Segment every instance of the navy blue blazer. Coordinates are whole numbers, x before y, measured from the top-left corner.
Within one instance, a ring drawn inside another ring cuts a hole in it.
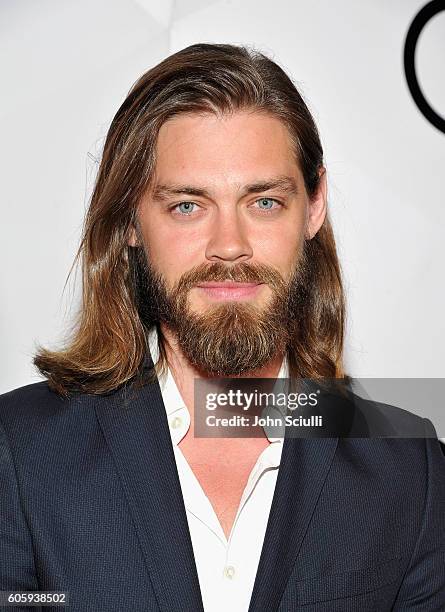
[[[157,381],[138,390],[123,388],[106,395],[74,394],[66,400],[51,392],[45,380],[0,395],[0,591],[68,591],[70,612],[200,612],[203,608],[194,557],[162,395]],[[249,612],[323,612],[445,611],[445,458],[438,438],[384,439],[337,438],[285,439],[276,487]],[[6,610],[35,610],[39,608],[17,607]]]

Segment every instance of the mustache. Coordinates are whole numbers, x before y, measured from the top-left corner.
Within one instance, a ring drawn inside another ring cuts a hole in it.
[[[175,291],[181,293],[194,287],[196,284],[206,282],[222,282],[227,281],[247,283],[265,283],[271,285],[272,287],[279,288],[283,286],[284,280],[279,272],[269,266],[263,264],[242,262],[231,266],[218,262],[214,262],[211,264],[200,264],[182,275],[175,288]]]

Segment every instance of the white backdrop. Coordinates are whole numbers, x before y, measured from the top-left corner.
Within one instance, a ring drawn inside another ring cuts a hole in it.
[[[403,70],[403,43],[410,22],[425,2],[417,0],[279,0],[271,1],[132,0],[2,0],[0,7],[0,31],[2,88],[0,125],[1,133],[2,208],[1,245],[0,393],[40,379],[31,364],[35,342],[57,345],[79,291],[80,274],[62,290],[79,242],[81,227],[108,124],[133,83],[141,74],[170,53],[195,42],[248,43],[265,52],[291,74],[315,115],[324,145],[329,178],[331,212],[344,273],[348,304],[347,363],[350,374],[363,377],[445,377],[444,348],[445,344],[443,264],[445,135],[429,124],[416,107],[408,91]],[[419,39],[417,65],[423,90],[434,108],[445,115],[445,10],[430,21]]]

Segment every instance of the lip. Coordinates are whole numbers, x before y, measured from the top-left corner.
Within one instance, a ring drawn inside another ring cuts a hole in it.
[[[221,300],[243,299],[255,296],[259,289],[264,283],[239,283],[230,281],[228,282],[215,282],[201,283],[196,287],[199,289],[212,299]]]

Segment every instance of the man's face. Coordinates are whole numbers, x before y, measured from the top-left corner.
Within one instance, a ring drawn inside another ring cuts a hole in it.
[[[277,118],[261,113],[238,112],[222,117],[212,115],[180,115],[168,121],[161,127],[157,141],[155,173],[149,189],[141,201],[138,216],[139,228],[131,234],[129,245],[144,244],[145,297],[152,302],[151,310],[176,336],[183,352],[196,367],[206,372],[229,376],[260,368],[286,348],[290,328],[303,291],[308,266],[304,256],[305,235],[314,235],[321,225],[325,214],[325,181],[317,197],[309,201],[301,172],[295,159],[287,128]]]

